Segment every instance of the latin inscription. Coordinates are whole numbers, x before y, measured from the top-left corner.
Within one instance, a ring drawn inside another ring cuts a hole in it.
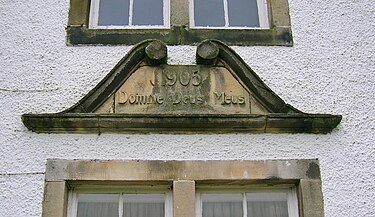
[[[245,97],[243,96],[232,96],[224,92],[218,93],[219,92],[214,92],[215,100],[216,98],[215,102],[217,102],[221,103],[221,105],[238,104],[240,105],[245,104]]]
[[[121,104],[142,105],[151,104],[164,104],[164,97],[160,95],[155,95],[129,94],[125,92],[118,92],[118,103]],[[169,97],[169,101],[175,105],[180,104],[201,104],[204,102],[204,98],[201,94],[200,96],[194,95],[185,95],[181,93],[175,93]],[[215,104],[227,105],[234,104],[242,105],[245,104],[245,96],[232,96],[224,92],[213,92],[213,96],[215,99]]]
[[[184,94],[184,92],[176,92],[172,93],[167,97],[163,96],[159,94],[142,94],[136,93],[134,94],[121,91],[117,93],[118,97],[118,104],[140,105],[144,105],[153,104],[159,105],[168,102],[174,105],[183,104],[203,104],[205,101],[205,97],[202,95],[190,94]],[[178,72],[166,71],[162,70],[162,88],[168,87],[172,87],[178,85],[188,88],[190,86],[194,86],[196,87],[202,85],[202,77],[198,71],[189,72],[185,71]],[[241,105],[245,104],[245,96],[234,96],[229,94],[225,92],[213,92],[211,97],[215,99],[215,104],[225,105],[229,105],[231,104],[236,105]],[[153,85],[158,85],[151,82],[149,82]]]
[[[164,100],[162,96],[158,95],[151,95],[153,94],[148,95],[134,94],[129,94],[125,92],[119,92],[118,95],[118,103],[121,104],[127,104],[125,103],[132,104],[140,105],[151,104],[162,104]]]
[[[250,101],[249,94],[238,82],[229,71],[221,67],[193,67],[189,66],[183,67],[169,67],[164,68],[160,67],[144,67],[133,73],[115,94],[115,112],[118,113],[183,113],[191,114],[198,113],[231,113],[234,109],[236,113],[250,113]]]

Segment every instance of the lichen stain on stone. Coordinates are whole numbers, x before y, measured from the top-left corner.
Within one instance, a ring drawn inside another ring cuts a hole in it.
[[[309,165],[309,167],[307,171],[306,172],[307,177],[312,178],[310,179],[315,179],[320,178],[320,172],[319,165],[314,162],[311,162]]]
[[[164,178],[169,179],[171,179],[176,176],[181,169],[182,166],[180,162],[176,161],[150,161],[148,162],[147,163],[147,167],[150,174],[150,176],[155,176],[160,175]]]

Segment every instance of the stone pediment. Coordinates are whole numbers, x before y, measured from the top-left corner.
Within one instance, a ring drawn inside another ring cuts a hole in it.
[[[36,132],[174,132],[193,132],[197,133],[208,132],[256,132],[325,133],[329,132],[341,122],[341,115],[315,114],[307,114],[300,111],[287,104],[264,84],[252,69],[231,49],[219,41],[209,40],[203,42],[198,45],[196,55],[196,65],[167,65],[167,48],[162,42],[155,40],[149,40],[136,45],[110,72],[98,85],[76,104],[63,112],[52,114],[25,114],[21,116],[26,127]]]

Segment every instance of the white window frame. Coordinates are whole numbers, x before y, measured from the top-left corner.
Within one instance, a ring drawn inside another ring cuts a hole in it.
[[[128,18],[129,24],[124,26],[120,25],[99,26],[98,24],[99,16],[99,10],[100,0],[91,0],[89,18],[89,28],[94,29],[161,29],[170,28],[170,1],[172,0],[163,0],[163,25],[133,25],[132,21],[133,19],[133,9],[134,1],[136,0],[130,0],[129,3],[129,16]]]
[[[206,193],[221,194],[221,193],[226,194],[232,194],[230,193],[237,194],[242,194],[243,206],[243,217],[247,217],[247,202],[246,193],[255,193],[274,192],[274,193],[278,192],[282,192],[287,193],[287,199],[288,211],[289,217],[299,217],[298,200],[297,195],[297,191],[295,186],[291,186],[289,187],[271,187],[257,188],[251,187],[247,188],[241,187],[232,187],[228,188],[216,187],[206,187],[200,188],[196,190],[196,217],[202,217],[202,202],[201,195]]]
[[[87,194],[117,194],[119,198],[118,203],[119,201],[119,217],[123,217],[123,204],[124,194],[165,194],[164,203],[165,217],[173,217],[173,206],[172,191],[167,189],[163,187],[159,187],[151,189],[146,187],[138,188],[140,187],[132,188],[117,188],[119,187],[111,188],[110,186],[102,187],[104,186],[94,187],[89,187],[85,186],[87,187],[73,188],[68,192],[68,198],[67,217],[77,217],[78,201],[78,194],[82,193]]]
[[[260,27],[233,27],[229,26],[229,18],[228,1],[231,1],[229,0],[223,0],[224,9],[224,13],[225,23],[224,27],[211,27],[195,26],[194,7],[194,1],[196,0],[189,0],[189,18],[190,28],[197,29],[268,29],[270,28],[268,10],[268,4],[267,0],[257,0],[258,14]]]

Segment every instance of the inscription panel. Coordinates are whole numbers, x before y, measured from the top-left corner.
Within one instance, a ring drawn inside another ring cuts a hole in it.
[[[115,93],[103,106],[111,106],[114,113],[137,114],[250,114],[252,109],[257,111],[257,113],[264,113],[265,109],[255,103],[251,93],[242,86],[230,72],[225,67],[195,66],[177,66],[166,65],[157,67],[145,66],[141,67],[134,72]],[[109,111],[108,109],[99,108],[96,112]],[[260,108],[252,108],[252,104]]]

